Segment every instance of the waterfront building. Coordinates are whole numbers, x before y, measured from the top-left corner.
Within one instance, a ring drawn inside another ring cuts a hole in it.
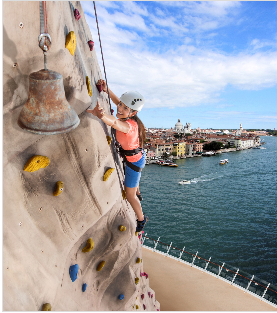
[[[191,156],[193,152],[193,143],[186,143],[186,155]]]
[[[186,142],[177,142],[173,143],[173,151],[171,152],[176,152],[176,156],[179,157],[183,157],[186,153]]]
[[[203,143],[198,142],[194,142],[193,145],[193,152],[197,154],[199,154],[203,152]]]
[[[166,152],[170,156],[173,150],[173,144],[171,143],[165,143],[163,144],[155,144],[155,153],[156,157],[162,157]]]

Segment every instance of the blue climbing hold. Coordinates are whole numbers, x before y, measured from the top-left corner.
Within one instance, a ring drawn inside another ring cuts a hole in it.
[[[124,298],[124,295],[122,294],[121,294],[117,297],[121,300],[125,299]]]
[[[85,292],[87,287],[87,284],[85,282],[82,286],[82,291]]]
[[[77,279],[77,275],[79,268],[78,264],[77,264],[70,266],[69,273],[69,274],[72,281],[73,282]]]

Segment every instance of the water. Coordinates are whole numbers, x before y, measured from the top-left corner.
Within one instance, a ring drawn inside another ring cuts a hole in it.
[[[156,239],[160,236],[161,241],[168,244],[172,242],[174,247],[181,249],[185,246],[185,250],[195,254],[197,250],[199,256],[207,258],[212,257],[211,261],[221,261],[238,268],[277,286],[277,137],[260,137],[266,142],[265,149],[250,149],[209,157],[199,157],[177,160],[178,168],[170,167],[164,167],[153,164],[147,165],[143,171],[140,186],[140,190],[143,195],[142,207],[144,212],[151,218],[144,229],[148,237]],[[229,164],[219,165],[220,159],[229,159]],[[191,184],[179,185],[178,181],[185,180],[190,180]]]

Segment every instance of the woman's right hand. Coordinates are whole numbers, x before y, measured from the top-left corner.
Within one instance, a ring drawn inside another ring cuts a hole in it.
[[[97,85],[102,85],[102,90],[107,93],[107,88],[106,81],[102,79],[99,79],[97,83]]]

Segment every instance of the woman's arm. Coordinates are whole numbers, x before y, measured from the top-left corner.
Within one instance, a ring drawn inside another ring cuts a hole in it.
[[[109,126],[113,127],[115,129],[124,133],[128,133],[128,132],[130,128],[129,124],[126,122],[118,120],[117,118],[112,115],[106,114],[103,108],[99,106],[99,105],[98,101],[96,106],[92,111],[91,109],[87,109],[87,113],[91,113],[96,116]]]

